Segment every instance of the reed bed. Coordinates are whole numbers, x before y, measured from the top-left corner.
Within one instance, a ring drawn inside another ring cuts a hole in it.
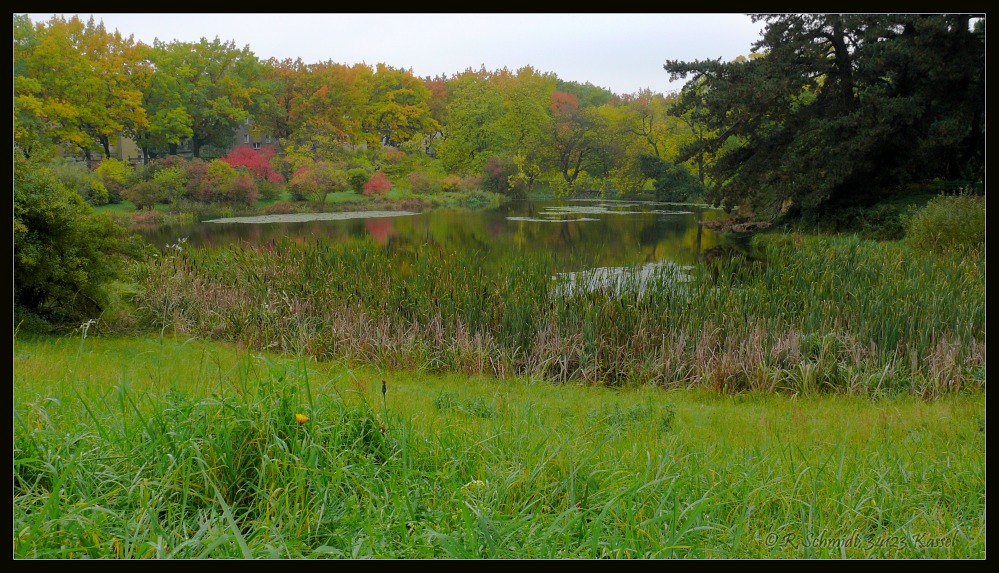
[[[82,335],[78,338],[16,338],[14,348],[13,501],[13,554],[18,559],[93,558],[239,559],[282,558],[985,558],[985,403],[983,393],[948,394],[931,401],[905,394],[888,400],[833,395],[723,394],[706,389],[611,388],[589,384],[551,384],[542,380],[384,370],[241,349],[235,345],[171,336],[116,339]]]
[[[485,262],[473,253],[450,252],[433,244],[410,250],[385,248],[367,240],[336,244],[325,241],[280,241],[270,249],[238,245],[216,248],[174,248],[136,269],[142,317],[161,331],[238,343],[248,348],[403,368],[508,376],[529,376],[556,382],[578,381],[615,386],[704,387],[723,392],[762,391],[798,394],[827,391],[871,396],[908,393],[930,398],[985,386],[985,255],[949,256],[915,251],[900,243],[866,241],[858,238],[777,234],[756,237],[753,257],[739,256],[716,262],[700,262],[686,274],[669,265],[638,277],[638,268],[624,273],[618,287],[566,288],[568,279],[554,272],[557,261],[546,255],[525,256],[507,263]]]

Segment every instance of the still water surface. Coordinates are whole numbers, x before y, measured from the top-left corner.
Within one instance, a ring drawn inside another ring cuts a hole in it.
[[[397,250],[411,250],[424,244],[436,245],[448,250],[472,250],[485,260],[498,262],[513,257],[534,252],[546,252],[554,255],[556,271],[577,271],[597,268],[638,266],[667,262],[682,266],[694,264],[699,253],[718,245],[737,245],[738,240],[701,226],[701,222],[727,217],[723,211],[699,206],[650,202],[630,202],[606,200],[553,200],[549,201],[516,201],[485,210],[437,209],[420,213],[392,212],[331,213],[208,220],[189,225],[159,227],[143,235],[159,249],[183,239],[191,246],[208,246],[234,243],[264,245],[284,239],[310,241],[322,238],[344,241],[368,237],[385,247]]]

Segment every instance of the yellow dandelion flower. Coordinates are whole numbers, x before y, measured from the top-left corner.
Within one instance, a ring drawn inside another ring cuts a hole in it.
[[[308,421],[308,417],[305,415],[300,413],[296,413],[295,418],[298,424],[303,424]]]

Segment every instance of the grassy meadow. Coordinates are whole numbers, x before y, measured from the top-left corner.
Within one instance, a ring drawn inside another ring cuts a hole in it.
[[[27,558],[985,558],[985,406],[983,393],[952,393],[930,401],[907,394],[886,399],[834,394],[722,393],[713,390],[556,384],[538,379],[390,370],[260,352],[186,337],[83,337],[20,337],[15,341],[14,428],[14,556]]]
[[[134,268],[129,326],[145,334],[116,332],[111,315],[64,336],[14,334],[14,555],[19,558],[985,558],[985,255],[949,256],[913,250],[900,243],[795,234],[759,235],[752,253],[706,259],[692,269],[665,267],[650,276],[626,275],[619,286],[567,289],[544,256],[493,264],[430,246],[405,252],[363,241],[341,244],[283,241],[270,248],[238,246],[202,250],[179,244]]]

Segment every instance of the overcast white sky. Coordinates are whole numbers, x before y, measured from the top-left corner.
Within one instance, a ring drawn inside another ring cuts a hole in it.
[[[306,63],[332,61],[348,65],[384,63],[395,68],[410,69],[416,76],[450,76],[468,68],[493,70],[505,67],[514,71],[528,64],[542,72],[553,72],[561,79],[602,86],[618,94],[634,93],[646,87],[661,93],[682,87],[682,81],[671,84],[663,66],[666,60],[732,59],[750,53],[752,43],[759,39],[763,24],[754,24],[746,14],[592,13],[398,13],[394,14],[324,13],[233,13],[229,14],[181,13],[76,13],[83,19],[103,20],[106,28],[151,45],[154,40],[195,42],[203,38],[234,42],[239,49],[248,46],[258,58],[300,58]],[[34,23],[50,20],[52,13],[28,13]],[[74,13],[61,13],[69,19]]]

